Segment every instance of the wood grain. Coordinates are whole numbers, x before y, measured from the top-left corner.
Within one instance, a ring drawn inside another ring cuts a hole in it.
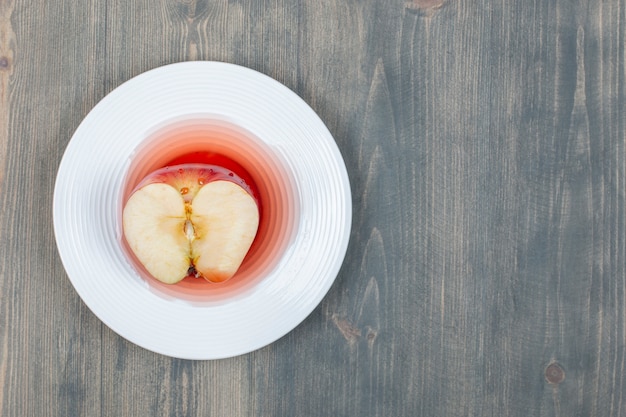
[[[14,52],[15,42],[15,35],[12,28],[10,19],[14,8],[14,3],[11,1],[6,1],[0,4],[0,104],[2,111],[0,114],[0,162],[6,161],[6,146],[8,141],[9,115],[8,109],[9,91],[9,81],[13,71]],[[0,177],[0,187],[3,181],[3,177]],[[3,173],[4,170],[0,169]]]
[[[295,416],[626,416],[626,7],[621,0],[532,0],[527,2],[438,0],[389,1],[193,0],[55,2],[0,0],[0,416],[181,416],[204,415]],[[54,178],[65,147],[80,121],[103,96],[131,77],[161,65],[187,60],[218,60],[243,65],[265,73],[290,87],[317,112],[334,136],[349,170],[354,208],[350,246],[337,280],[319,307],[296,329],[267,347],[243,356],[216,361],[186,361],[161,356],[127,342],[101,323],[80,300],[66,276],[55,247],[51,218]]]
[[[13,71],[14,45],[14,34],[10,20],[14,6],[13,2],[5,2],[0,4],[0,173],[0,194],[3,190],[4,182],[4,169],[6,158],[6,149],[9,138],[9,121],[10,115],[8,110],[9,94],[9,83],[10,77]],[[9,320],[8,302],[3,309],[1,309],[4,322],[1,329],[0,358],[0,411],[3,411],[4,397],[4,389],[2,389],[7,383],[8,365],[9,327],[8,318]],[[0,298],[5,292],[4,288],[6,284],[4,278],[0,282]],[[5,276],[4,267],[0,265],[0,271],[2,271],[2,276]],[[5,237],[0,229],[0,240]]]
[[[94,87],[94,80],[103,79],[99,74],[100,49],[95,39],[102,35],[96,3],[83,2],[80,6],[65,2],[33,4],[14,2],[0,2],[0,10],[13,10],[10,15],[4,15],[2,30],[6,33],[11,29],[11,73],[2,79],[8,88],[0,119],[9,121],[5,157],[3,161],[3,185],[1,197],[1,273],[0,284],[2,367],[0,376],[2,399],[0,414],[4,416],[95,415],[100,412],[100,336],[102,325],[86,308],[77,297],[65,275],[55,248],[51,217],[51,205],[55,174],[64,148],[79,122],[102,94],[102,88]]]

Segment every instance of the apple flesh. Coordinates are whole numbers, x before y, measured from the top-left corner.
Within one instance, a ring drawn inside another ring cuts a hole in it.
[[[175,284],[191,274],[213,282],[222,282],[231,278],[240,267],[256,235],[259,221],[259,211],[257,201],[244,181],[232,172],[218,166],[201,164],[184,164],[164,168],[151,173],[135,188],[123,209],[123,234],[130,248],[138,260],[155,279],[168,284]]]

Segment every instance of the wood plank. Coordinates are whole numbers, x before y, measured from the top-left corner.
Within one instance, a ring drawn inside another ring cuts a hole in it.
[[[98,2],[29,4],[13,1],[0,3],[0,75],[2,95],[0,139],[6,148],[1,160],[2,172],[0,266],[0,413],[4,416],[65,415],[97,415],[100,411],[100,334],[102,325],[79,299],[67,279],[57,255],[51,221],[51,204],[56,170],[65,146],[82,118],[101,96],[103,87],[93,80],[101,80],[101,49],[96,41],[103,35]]]
[[[4,168],[7,156],[6,150],[9,139],[9,81],[13,72],[14,42],[14,34],[10,20],[14,6],[13,2],[5,2],[0,7],[0,130],[0,182],[0,193],[2,192],[4,183]],[[0,414],[4,408],[6,385],[7,387],[9,361],[8,357],[9,341],[9,314],[8,303],[1,303],[5,306],[2,310],[3,323],[0,330]],[[8,285],[5,280],[4,263],[0,267],[0,287],[0,300],[4,299]],[[2,228],[0,230],[0,240],[4,237]]]
[[[419,414],[436,415],[619,415],[622,397],[612,398],[610,407],[601,405],[603,399],[622,391],[623,376],[613,377],[612,385],[598,391],[599,376],[621,366],[624,317],[623,304],[602,302],[600,295],[610,285],[621,301],[624,277],[621,242],[608,248],[603,233],[623,234],[623,192],[609,191],[601,185],[614,176],[610,166],[623,164],[623,135],[609,136],[591,126],[591,120],[617,113],[624,88],[617,79],[597,91],[598,75],[587,66],[612,66],[620,51],[607,52],[618,33],[605,31],[601,22],[621,14],[617,2],[610,13],[599,5],[538,2],[519,8],[491,3],[489,9],[452,3],[430,16],[418,14],[407,42],[421,45],[413,50],[415,57],[404,57],[406,72],[416,77],[420,97],[412,107],[418,126],[409,136],[417,138],[413,182],[416,226],[405,228],[414,235],[418,275],[427,279],[426,289],[421,288],[417,317],[421,317],[413,343],[422,354],[411,358],[416,378]],[[553,361],[564,370],[565,380],[552,385],[544,372]],[[607,342],[617,357],[610,366],[604,362],[603,347]],[[606,316],[617,322],[607,338]],[[612,119],[611,126],[619,125],[623,114]],[[556,34],[551,29],[551,22],[556,22]]]

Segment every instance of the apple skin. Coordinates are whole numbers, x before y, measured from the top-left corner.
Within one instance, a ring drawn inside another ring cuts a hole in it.
[[[221,180],[233,182],[241,187],[258,202],[249,185],[240,177],[233,172],[220,166],[208,164],[192,163],[187,163],[163,167],[149,174],[136,186],[133,192],[149,184],[156,183],[164,183],[169,185],[179,191],[186,203],[190,203],[203,186],[211,182]]]
[[[168,284],[175,284],[191,274],[211,282],[222,282],[231,278],[241,265],[256,235],[259,219],[258,201],[247,184],[236,174],[219,166],[203,164],[181,164],[160,169],[149,174],[133,190],[123,209],[123,232],[128,245],[138,260],[155,279]]]

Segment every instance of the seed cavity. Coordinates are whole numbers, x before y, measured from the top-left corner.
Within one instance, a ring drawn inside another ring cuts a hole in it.
[[[196,278],[202,278],[202,275],[196,270],[195,265],[191,264],[187,272],[187,275]]]
[[[191,241],[195,239],[195,230],[191,221],[190,220],[186,220],[184,226],[184,232],[188,240]]]

